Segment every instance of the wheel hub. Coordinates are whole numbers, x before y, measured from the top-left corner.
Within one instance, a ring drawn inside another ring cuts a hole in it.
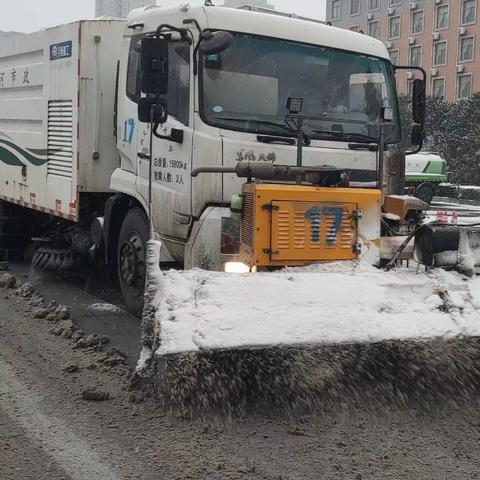
[[[137,232],[132,232],[120,248],[120,260],[119,265],[122,278],[129,287],[139,293],[143,290],[143,286],[145,271],[145,252],[142,239]]]

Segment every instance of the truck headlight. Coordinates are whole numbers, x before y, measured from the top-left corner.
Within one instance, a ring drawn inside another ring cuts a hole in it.
[[[224,271],[227,273],[232,273],[241,274],[250,273],[250,267],[247,265],[241,262],[226,262],[224,265]]]

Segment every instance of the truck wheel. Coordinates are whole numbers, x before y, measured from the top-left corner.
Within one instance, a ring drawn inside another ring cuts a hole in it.
[[[435,194],[435,190],[434,188],[431,184],[425,183],[419,186],[416,191],[416,197],[428,204],[431,204],[434,196]]]
[[[148,221],[142,210],[136,208],[129,211],[123,222],[119,237],[118,252],[118,277],[124,300],[129,311],[136,315],[140,315],[143,309],[146,272],[146,260],[147,244],[149,236],[149,230]]]

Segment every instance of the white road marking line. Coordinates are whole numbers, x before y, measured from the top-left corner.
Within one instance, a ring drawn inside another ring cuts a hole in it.
[[[98,479],[107,480],[119,480],[118,476],[114,474],[109,466],[102,462],[95,451],[87,441],[75,434],[71,430],[62,420],[49,416],[42,412],[40,407],[41,397],[19,380],[11,368],[0,358],[0,407],[14,421],[21,425],[28,435],[40,444],[45,453],[74,480]]]

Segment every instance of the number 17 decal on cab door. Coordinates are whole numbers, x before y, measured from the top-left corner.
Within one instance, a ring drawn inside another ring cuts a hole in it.
[[[123,132],[124,130],[123,142],[130,144],[132,143],[135,129],[135,120],[132,118],[130,118],[124,121],[124,127]]]

